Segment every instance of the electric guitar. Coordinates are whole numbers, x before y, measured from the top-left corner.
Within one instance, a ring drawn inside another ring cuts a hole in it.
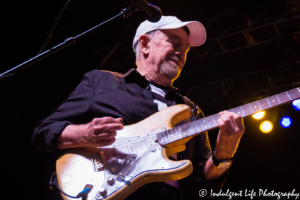
[[[217,114],[200,119],[175,127],[177,123],[190,117],[191,115],[190,108],[186,105],[174,105],[158,112],[138,123],[129,126],[125,126],[123,130],[117,132],[116,140],[112,145],[99,148],[82,148],[70,149],[57,160],[56,166],[58,183],[60,188],[67,194],[75,196],[85,188],[88,188],[88,194],[81,199],[91,200],[114,199],[124,199],[140,187],[148,183],[155,182],[163,182],[182,179],[192,173],[193,169],[191,161],[187,160],[174,161],[167,159],[171,154],[180,152],[185,150],[185,143],[194,136],[204,132],[218,127],[217,122],[219,115]],[[232,109],[228,110],[244,117],[248,116],[260,111],[300,98],[300,87]],[[72,199],[62,194],[63,199],[68,200]]]

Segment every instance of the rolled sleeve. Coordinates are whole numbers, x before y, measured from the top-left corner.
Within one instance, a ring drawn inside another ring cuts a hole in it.
[[[93,92],[94,91],[93,82],[93,75],[96,71],[94,70],[85,74],[82,81],[63,103],[48,117],[44,119],[36,126],[34,130],[32,139],[32,143],[40,149],[49,152],[53,152],[58,150],[56,146],[56,142],[58,137],[66,127],[71,124],[82,124],[90,122],[93,119],[92,114]]]

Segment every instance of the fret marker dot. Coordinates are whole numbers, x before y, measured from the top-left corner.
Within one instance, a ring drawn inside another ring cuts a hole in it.
[[[203,119],[203,124],[205,122]]]
[[[239,111],[238,113],[240,113]]]
[[[272,101],[275,102],[275,100]]]
[[[207,126],[204,127],[207,128]]]
[[[253,107],[256,108],[256,106]]]

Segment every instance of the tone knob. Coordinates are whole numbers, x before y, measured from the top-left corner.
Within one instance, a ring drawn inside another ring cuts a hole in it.
[[[106,188],[102,187],[100,187],[99,192],[102,197],[105,197],[107,195],[107,191]]]
[[[107,183],[110,185],[113,185],[115,183],[115,179],[111,176],[110,175],[107,179]]]

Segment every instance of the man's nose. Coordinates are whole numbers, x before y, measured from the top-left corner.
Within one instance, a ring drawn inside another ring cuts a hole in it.
[[[181,60],[185,59],[186,55],[185,52],[178,50],[175,52],[176,57],[181,61]]]

